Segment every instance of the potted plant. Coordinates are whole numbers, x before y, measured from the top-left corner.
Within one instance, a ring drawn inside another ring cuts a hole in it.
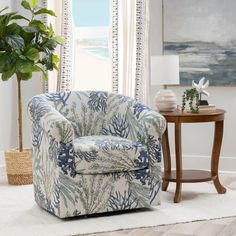
[[[7,81],[12,78],[17,80],[18,102],[18,140],[19,146],[17,150],[6,151],[5,153],[8,181],[11,184],[19,185],[20,184],[28,184],[32,183],[32,165],[31,150],[24,150],[23,145],[22,116],[21,82],[26,81],[32,78],[32,74],[36,72],[41,72],[44,79],[47,79],[47,71],[50,70],[57,69],[57,65],[60,59],[53,53],[59,44],[63,44],[63,40],[60,36],[55,36],[52,25],[47,26],[38,18],[43,14],[48,14],[52,16],[56,16],[54,12],[45,8],[40,7],[37,0],[22,0],[21,5],[23,8],[30,12],[30,19],[16,12],[4,13],[7,7],[0,11],[0,73],[3,81]]]
[[[182,97],[182,113],[185,110],[186,106],[187,105],[188,105],[190,113],[198,113],[199,111],[199,93],[196,88],[192,88],[190,89],[186,89],[183,94]]]

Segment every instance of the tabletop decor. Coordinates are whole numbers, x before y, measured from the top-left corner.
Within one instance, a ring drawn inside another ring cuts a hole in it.
[[[204,77],[202,78],[201,78],[198,84],[193,81],[192,82],[192,87],[197,89],[196,90],[198,91],[199,95],[199,105],[209,105],[208,101],[206,100],[202,100],[202,95],[205,95],[209,97],[210,95],[210,93],[206,91],[206,88],[210,87],[209,86],[209,81],[208,79],[205,83],[205,77]]]
[[[214,110],[216,109],[215,105],[211,104],[209,105],[208,101],[206,100],[202,100],[202,95],[210,96],[210,93],[206,91],[206,87],[207,89],[209,85],[209,80],[205,81],[206,80],[204,76],[203,79],[202,77],[198,83],[197,83],[194,81],[192,81],[192,87],[194,87],[190,89],[186,89],[182,97],[182,106],[181,108],[183,112],[186,108],[186,104],[187,106],[187,111],[189,111],[192,113],[197,113],[200,111],[207,111]]]
[[[164,89],[159,90],[156,95],[155,100],[156,107],[158,111],[172,111],[176,109],[177,107],[177,100],[176,96],[172,90],[168,89],[167,90],[167,85],[174,85],[179,84],[179,57],[175,55],[171,55],[165,56],[166,55],[162,56],[152,56],[151,59],[151,84],[154,85],[164,85]]]
[[[57,65],[60,59],[53,53],[59,44],[63,44],[63,38],[54,35],[53,25],[47,26],[36,17],[45,14],[55,16],[54,12],[38,5],[39,0],[22,0],[21,5],[25,10],[29,11],[29,17],[21,15],[17,12],[13,12],[2,14],[8,7],[5,8],[0,11],[0,22],[1,26],[0,33],[0,73],[3,81],[8,81],[10,78],[15,79],[14,75],[16,76],[18,97],[18,140],[19,146],[17,150],[10,150],[5,152],[8,180],[9,184],[19,185],[32,183],[32,169],[31,150],[23,148],[22,112],[22,103],[21,82],[30,80],[34,72],[41,72],[44,79],[47,79],[47,71],[57,69]],[[19,20],[22,20],[21,24],[19,24]]]
[[[184,93],[183,92],[182,101],[182,112],[185,111],[186,107],[186,105],[188,105],[190,113],[198,113],[199,111],[199,93],[196,88],[192,88],[190,89],[186,89]]]

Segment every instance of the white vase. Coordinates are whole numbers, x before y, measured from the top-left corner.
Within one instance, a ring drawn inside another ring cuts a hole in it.
[[[158,111],[174,111],[177,107],[177,100],[176,96],[172,90],[167,89],[163,89],[158,91],[155,97],[155,104]]]

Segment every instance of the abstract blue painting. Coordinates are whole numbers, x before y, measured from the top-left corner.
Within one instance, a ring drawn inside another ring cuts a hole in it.
[[[211,85],[227,85],[236,86],[236,24],[235,18],[236,0],[164,0],[164,54],[180,55],[180,84],[185,85],[190,85],[192,80],[198,81],[203,76],[209,79]]]

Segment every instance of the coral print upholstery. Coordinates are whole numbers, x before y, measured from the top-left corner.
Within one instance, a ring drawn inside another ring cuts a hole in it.
[[[62,218],[105,212],[119,211],[128,209],[149,207],[160,203],[159,199],[161,180],[161,137],[165,129],[165,119],[158,113],[126,96],[106,92],[91,91],[87,92],[67,92],[39,95],[32,98],[29,103],[28,108],[32,124],[33,168],[33,178],[35,198],[38,205],[55,215]]]

